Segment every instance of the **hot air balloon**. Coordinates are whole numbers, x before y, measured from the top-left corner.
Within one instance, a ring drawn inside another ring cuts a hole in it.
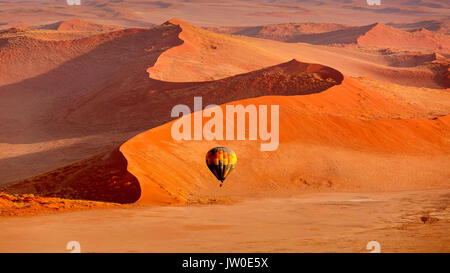
[[[236,166],[237,158],[235,152],[230,149],[226,147],[216,147],[208,151],[206,155],[206,163],[211,172],[215,175],[217,179],[221,182],[220,187],[222,186],[223,182],[229,174]]]

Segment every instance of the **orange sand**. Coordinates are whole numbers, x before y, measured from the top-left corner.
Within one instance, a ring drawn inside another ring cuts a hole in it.
[[[228,1],[210,4],[197,0],[181,3],[169,0],[156,2],[133,1],[133,8],[123,8],[121,3],[108,2],[101,6],[84,5],[70,10],[65,6],[43,5],[38,9],[19,3],[3,3],[0,39],[0,183],[0,216],[34,215],[23,217],[3,217],[0,223],[0,252],[65,251],[67,241],[79,240],[83,251],[135,251],[294,252],[300,251],[365,252],[367,241],[380,240],[383,251],[449,252],[448,212],[450,181],[450,107],[449,40],[444,16],[448,4],[441,3],[441,8],[425,7],[431,0],[408,6],[401,1],[388,5],[394,14],[384,14],[367,7],[363,1],[353,1],[340,5],[311,6],[304,3],[288,3],[249,1]],[[169,113],[174,105],[182,103],[192,107],[194,96],[202,96],[204,105],[215,103],[223,109],[227,104],[280,105],[280,144],[275,152],[260,152],[261,141],[173,141],[170,132],[173,121]],[[231,147],[238,155],[237,167],[221,187],[204,164],[205,153],[213,146]],[[243,36],[212,32],[199,27],[209,25],[242,25],[265,25],[261,29],[247,28]],[[302,24],[272,25],[301,17],[306,20],[334,21],[334,16],[329,7],[343,19],[334,24]],[[435,20],[404,24],[405,20],[417,19],[417,14],[437,16]],[[152,27],[168,19],[160,14],[176,16],[181,12],[192,24],[177,19]],[[56,215],[47,215],[57,211],[82,210]],[[393,15],[400,23],[387,25]],[[133,206],[116,204],[136,202]]]
[[[244,252],[351,252],[368,253],[367,243],[371,241],[379,241],[382,253],[391,252],[450,252],[450,236],[447,228],[450,222],[450,214],[448,213],[449,191],[420,191],[393,193],[314,193],[288,198],[278,198],[252,200],[232,205],[185,206],[175,207],[129,207],[125,209],[106,209],[27,217],[10,217],[1,219],[0,252],[70,252],[66,248],[68,241],[76,241],[80,243],[82,253],[97,252]]]
[[[120,205],[113,203],[107,203],[90,201],[80,200],[73,200],[57,198],[52,198],[36,196],[32,194],[14,195],[5,194],[0,192],[0,216],[19,216],[41,214],[43,213],[48,214],[58,212],[92,209],[97,208],[110,208],[119,207]]]
[[[435,75],[421,66],[407,68],[391,66],[379,51],[329,47],[287,43],[213,33],[174,18],[160,26],[149,29],[127,29],[93,35],[79,39],[62,41],[50,35],[46,40],[28,37],[28,31],[2,33],[10,45],[1,52],[6,58],[1,96],[4,114],[2,137],[7,140],[12,135],[21,135],[16,143],[0,144],[6,147],[18,147],[17,157],[6,155],[3,159],[21,161],[26,149],[32,148],[39,151],[29,165],[44,168],[63,165],[87,157],[89,149],[112,151],[110,140],[116,143],[127,140],[118,150],[107,152],[19,182],[5,188],[8,193],[32,193],[55,197],[76,198],[125,203],[137,201],[147,204],[209,203],[211,199],[227,202],[258,196],[280,197],[307,191],[392,191],[448,188],[449,138],[449,90],[406,87],[387,82],[409,82],[413,85],[440,87]],[[280,104],[280,145],[277,151],[264,153],[259,150],[260,143],[247,141],[175,142],[170,135],[170,109],[177,103],[192,105],[193,96],[204,96],[204,104]],[[217,145],[231,146],[238,154],[238,167],[221,191],[216,191],[218,185],[203,163],[204,152]],[[27,60],[28,46],[33,44],[34,56],[47,56],[51,59],[29,69],[36,60]],[[53,149],[57,143],[69,158],[62,159],[42,156]],[[83,26],[97,26],[74,20],[75,29],[83,30]],[[293,55],[307,61],[332,65],[312,64],[291,60]],[[372,76],[385,82],[358,76]],[[432,61],[444,59],[438,54]],[[128,140],[133,134],[148,130]],[[76,81],[79,77],[93,80]],[[42,118],[35,122],[34,115]],[[53,47],[55,52],[46,52]],[[124,190],[131,185],[130,192]]]

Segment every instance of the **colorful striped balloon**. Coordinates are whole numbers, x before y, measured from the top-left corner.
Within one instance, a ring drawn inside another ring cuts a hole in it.
[[[208,151],[206,155],[206,163],[211,172],[212,172],[221,183],[220,185],[221,187],[223,182],[231,171],[236,167],[237,157],[234,151],[226,147],[216,147]]]

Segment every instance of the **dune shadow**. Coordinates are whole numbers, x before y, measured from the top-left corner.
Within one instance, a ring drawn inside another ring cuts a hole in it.
[[[133,28],[104,33],[81,39],[58,41],[50,41],[31,39],[30,50],[39,50],[35,54],[54,54],[56,59],[45,57],[49,63],[59,61],[60,55],[78,54],[73,52],[84,51],[81,55],[64,62],[52,69],[39,75],[16,82],[0,86],[0,105],[4,108],[0,112],[0,142],[14,144],[27,144],[89,135],[89,126],[80,125],[77,121],[63,120],[67,113],[73,111],[74,104],[83,99],[92,99],[107,86],[120,86],[126,77],[134,76],[133,81],[137,86],[136,77],[140,78],[140,82],[149,81],[148,75],[145,71],[149,66],[153,66],[162,53],[172,47],[180,45],[183,41],[177,38],[182,29],[178,26],[170,26],[165,25],[154,28]],[[0,43],[5,40],[0,38]],[[92,130],[97,132],[102,130]]]
[[[164,82],[151,79],[147,80],[156,91],[156,95],[148,93],[148,86],[134,90],[135,95],[140,93],[144,95],[139,98],[140,103],[123,104],[125,108],[131,107],[140,115],[135,115],[134,118],[126,117],[126,125],[131,126],[143,127],[147,130],[175,119],[169,115],[173,105],[182,103],[193,107],[193,97],[202,96],[205,104],[222,104],[243,99],[272,95],[288,96],[312,94],[322,92],[337,84],[341,84],[344,76],[337,70],[321,65],[304,63],[293,60],[285,63],[255,71],[214,81],[204,82],[178,83]],[[141,187],[137,178],[127,171],[127,161],[121,152],[116,147],[113,151],[102,153],[70,165],[36,176],[23,180],[4,189],[7,193],[32,193],[43,196],[123,203],[132,203],[138,200],[141,195]],[[34,158],[39,158],[57,151],[51,150],[37,154]],[[108,109],[108,101],[106,100],[104,105],[97,105],[103,110]],[[86,104],[93,103],[90,99]],[[21,158],[31,156],[26,154]]]
[[[193,109],[194,97],[201,96],[204,104],[222,104],[245,99],[266,96],[292,96],[319,93],[342,83],[344,76],[339,71],[323,65],[306,63],[295,60],[265,68],[217,80],[201,82],[165,82],[150,78],[146,71],[148,67],[154,65],[160,55],[166,50],[184,43],[177,35],[182,31],[179,26],[166,24],[159,28],[128,31],[132,32],[101,44],[85,54],[64,63],[47,73],[12,84],[0,87],[0,93],[3,99],[0,103],[5,104],[12,102],[11,109],[18,107],[16,114],[5,118],[19,118],[22,109],[31,111],[28,115],[34,118],[15,128],[5,130],[0,135],[0,142],[15,144],[34,143],[101,134],[106,135],[121,132],[142,132],[176,119],[170,115],[172,107],[178,104],[185,104]],[[4,189],[8,193],[33,193],[41,196],[123,203],[133,203],[141,197],[141,188],[137,178],[127,171],[127,161],[121,152],[116,148],[111,151],[98,154],[72,164],[23,180]],[[58,148],[35,154],[29,154],[14,158],[2,159],[3,163],[10,164],[20,159],[39,160],[65,149]],[[23,106],[21,101],[25,96],[29,101]],[[79,43],[88,42],[82,38]],[[164,31],[170,29],[169,34]]]
[[[114,150],[102,153],[97,155],[61,168],[32,177],[4,188],[2,191],[11,194],[34,194],[45,197],[55,197],[69,199],[87,200],[120,203],[133,203],[139,199],[141,195],[141,187],[136,177],[127,171],[127,161],[117,147]]]
[[[180,103],[191,105],[193,96],[202,96],[207,104],[221,104],[237,100],[272,95],[302,95],[320,92],[342,82],[343,76],[339,71],[322,65],[304,63],[293,60],[289,62],[258,70],[213,81],[176,83],[151,79],[145,70],[155,64],[158,58],[164,51],[185,43],[178,36],[182,29],[177,25],[165,24],[154,29],[122,30],[117,32],[132,32],[123,34],[108,34],[120,36],[109,41],[102,43],[87,53],[66,62],[50,71],[35,77],[0,87],[0,104],[5,105],[3,120],[0,126],[0,142],[14,144],[26,144],[70,138],[83,137],[96,134],[139,131],[144,131],[163,124],[171,120],[170,111],[173,106]],[[77,40],[77,44],[90,43],[91,37]]]

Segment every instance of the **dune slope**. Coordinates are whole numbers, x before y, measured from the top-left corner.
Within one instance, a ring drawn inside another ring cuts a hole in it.
[[[89,180],[96,181],[94,163],[90,161],[67,168],[81,171],[86,177],[78,177],[76,172],[48,173],[42,177],[33,177],[8,189],[15,193],[25,193],[31,190],[44,195],[123,202],[141,201],[151,203],[165,203],[202,202],[215,186],[199,158],[212,146],[222,144],[231,146],[248,165],[236,170],[236,175],[248,182],[236,184],[238,188],[222,190],[225,197],[250,196],[249,187],[262,194],[313,189],[386,190],[445,187],[443,178],[448,176],[444,167],[448,162],[448,134],[449,94],[447,90],[408,87],[361,78],[344,76],[340,68],[354,76],[367,74],[402,82],[413,78],[422,86],[435,80],[433,75],[398,66],[386,72],[386,65],[375,57],[366,59],[370,54],[326,47],[298,44],[291,44],[259,39],[216,34],[200,29],[178,20],[172,20],[155,29],[131,29],[99,34],[87,38],[65,41],[50,41],[25,38],[15,34],[4,38],[7,43],[19,43],[17,47],[4,46],[0,53],[14,58],[4,64],[4,71],[22,61],[26,69],[27,56],[10,52],[25,52],[26,46],[21,46],[20,40],[35,46],[36,52],[43,52],[49,43],[62,52],[65,45],[80,50],[63,57],[60,64],[56,58],[43,64],[32,78],[19,73],[14,83],[8,77],[0,88],[1,139],[8,141],[0,145],[9,149],[14,146],[40,151],[31,155],[24,151],[2,152],[2,165],[5,170],[10,168],[12,159],[20,161],[22,156],[32,156],[31,166],[42,165],[40,173],[85,158],[114,143],[126,140],[138,132],[151,129],[124,144],[120,149],[128,163],[121,165],[120,174],[126,166],[139,183],[139,188],[125,198],[111,192],[105,197],[100,194],[95,182],[89,191]],[[193,105],[193,96],[202,96],[204,105],[212,103],[222,105],[229,102],[280,105],[280,148],[272,154],[260,153],[259,143],[235,142],[176,143],[170,137],[170,111],[175,104]],[[338,68],[292,60],[289,56],[301,56],[300,60],[317,60],[321,63],[329,63]],[[181,165],[188,153],[198,156],[189,167]],[[65,158],[52,161],[55,157],[49,157],[49,150]],[[112,174],[102,177],[108,183],[115,182]],[[65,186],[77,189],[72,193],[64,193]],[[297,150],[307,158],[299,161]],[[34,172],[15,176],[18,180]],[[259,155],[261,159],[253,160],[251,155]],[[424,82],[420,75],[431,78]],[[269,167],[277,168],[272,175]],[[186,55],[192,61],[184,63]],[[127,176],[121,183],[133,178]],[[245,70],[258,68],[251,73]],[[173,165],[178,168],[168,172]]]
[[[95,100],[98,93],[105,92],[124,91],[131,92],[150,81],[145,70],[154,63],[163,51],[180,43],[177,34],[180,30],[178,26],[163,26],[150,29],[128,29],[104,33],[91,33],[90,37],[72,38],[72,32],[64,32],[58,38],[53,36],[57,31],[41,30],[25,31],[0,34],[0,103],[0,184],[20,179],[60,167],[113,147],[111,143],[116,146],[136,133],[132,130],[116,131],[116,124],[110,121],[108,126],[99,130],[82,120],[64,120],[64,113],[74,111],[74,102],[81,100]],[[99,113],[90,116],[95,119],[106,119]],[[124,106],[120,104],[115,106],[116,111]]]
[[[140,186],[136,178],[127,171],[127,161],[119,150],[117,149],[100,154],[67,166],[27,179],[8,187],[6,191],[10,194],[19,194],[26,193],[49,197],[56,197],[70,199],[77,199],[121,203],[133,203],[139,199],[141,192]]]
[[[344,44],[364,46],[375,46],[383,48],[400,48],[404,47],[409,48],[423,48],[447,52],[450,48],[450,38],[447,34],[433,31],[422,27],[416,29],[404,30],[398,29],[393,26],[377,23],[364,26],[353,26],[324,23],[302,23],[296,24],[292,23],[288,24],[270,25],[254,27],[210,27],[206,29],[217,32],[261,38],[293,43],[301,42],[306,43],[322,45]]]
[[[176,103],[185,103],[192,108],[192,102],[185,102],[196,96],[203,96],[203,107],[210,103],[248,104],[280,106],[280,147],[274,152],[260,152],[260,141],[174,141],[170,133],[173,121],[149,130],[131,139],[121,146],[120,150],[127,162],[121,165],[121,173],[125,165],[129,173],[122,179],[113,178],[110,173],[118,170],[107,168],[106,177],[96,173],[98,157],[44,175],[29,179],[7,188],[7,192],[16,193],[30,192],[30,186],[35,193],[51,196],[62,196],[68,198],[86,198],[90,200],[104,200],[92,195],[82,195],[90,192],[94,193],[113,185],[117,179],[116,187],[123,187],[135,176],[132,198],[146,204],[171,204],[217,202],[262,196],[282,196],[308,191],[368,191],[407,190],[449,187],[445,165],[449,164],[450,110],[448,103],[450,94],[445,91],[409,88],[363,79],[344,77],[337,71],[326,67],[292,61],[280,65],[212,82],[183,84],[177,89],[167,89],[164,97]],[[204,155],[211,147],[224,145],[233,148],[238,155],[238,168],[233,172],[223,188],[219,190],[215,179],[204,165]],[[117,197],[112,190],[108,201],[114,201]],[[153,108],[155,114],[161,112],[161,108]],[[64,188],[69,185],[72,191],[68,193]],[[248,95],[256,98],[245,99]]]
[[[432,88],[445,88],[449,86],[445,78],[448,68],[448,58],[441,61],[432,60],[420,62],[407,66],[399,66],[391,62],[391,58],[404,58],[405,52],[413,57],[409,59],[432,53],[435,49],[447,47],[448,41],[448,35],[430,33],[414,34],[381,24],[376,24],[360,27],[346,27],[341,30],[308,34],[316,38],[303,41],[314,45],[298,43],[287,43],[238,35],[220,34],[205,30],[191,25],[178,19],[172,19],[165,23],[169,25],[178,25],[182,29],[178,37],[183,41],[181,45],[169,49],[160,56],[155,64],[147,70],[152,78],[167,81],[181,82],[194,81],[202,81],[222,78],[251,70],[259,69],[295,58],[301,61],[313,63],[318,63],[336,68],[344,74],[354,76],[368,76],[376,80],[392,82],[409,86],[424,86]],[[323,45],[342,44],[350,46],[343,48]],[[411,51],[410,47],[419,46],[419,50]],[[384,50],[391,47],[399,48],[395,50]],[[318,42],[322,39],[328,43]],[[393,41],[399,45],[389,44]],[[385,42],[383,37],[389,37]],[[373,49],[379,46],[379,50]]]
[[[280,146],[275,152],[260,152],[260,141],[174,141],[171,136],[172,122],[150,130],[131,139],[120,148],[129,163],[128,168],[140,181],[142,190],[140,203],[158,203],[212,202],[219,200],[287,195],[308,191],[390,191],[450,187],[448,180],[449,173],[444,166],[449,163],[450,118],[448,104],[442,109],[447,115],[431,117],[405,102],[396,100],[374,90],[369,91],[357,81],[345,78],[343,83],[320,93],[285,97],[275,96],[257,98],[234,102],[232,104],[280,105]],[[205,153],[214,146],[228,146],[238,153],[238,166],[220,189],[215,179],[204,164]]]
[[[98,128],[107,127],[112,120],[118,129],[121,123],[128,126],[137,125],[148,116],[152,117],[150,127],[168,122],[172,119],[169,114],[173,106],[180,103],[186,103],[192,105],[194,96],[203,96],[205,104],[216,103],[222,103],[250,97],[256,97],[273,94],[281,95],[308,94],[321,92],[343,81],[343,75],[334,69],[320,65],[303,63],[294,60],[290,62],[220,80],[209,82],[191,83],[181,84],[160,82],[152,84],[159,87],[156,92],[148,94],[146,89],[142,89],[139,103],[123,104],[122,112],[117,113],[116,105],[124,99],[129,100],[123,93],[106,92],[94,100],[82,101],[76,101],[76,112],[64,117],[64,120],[81,120]],[[126,164],[119,151],[114,151],[111,156],[101,154],[91,158],[17,183],[7,188],[7,193],[34,193],[47,196],[127,203],[135,201],[139,198],[140,190],[136,180],[125,172]],[[91,118],[93,109],[101,109],[99,115],[108,119]],[[174,104],[167,103],[167,98]],[[164,99],[166,103],[161,103]]]
[[[38,29],[46,29],[60,31],[80,31],[87,32],[85,31],[98,32],[107,32],[119,30],[123,28],[118,26],[109,25],[93,23],[88,21],[83,20],[79,18],[75,18],[70,20],[65,21],[61,21],[51,24],[49,24],[38,27]]]

